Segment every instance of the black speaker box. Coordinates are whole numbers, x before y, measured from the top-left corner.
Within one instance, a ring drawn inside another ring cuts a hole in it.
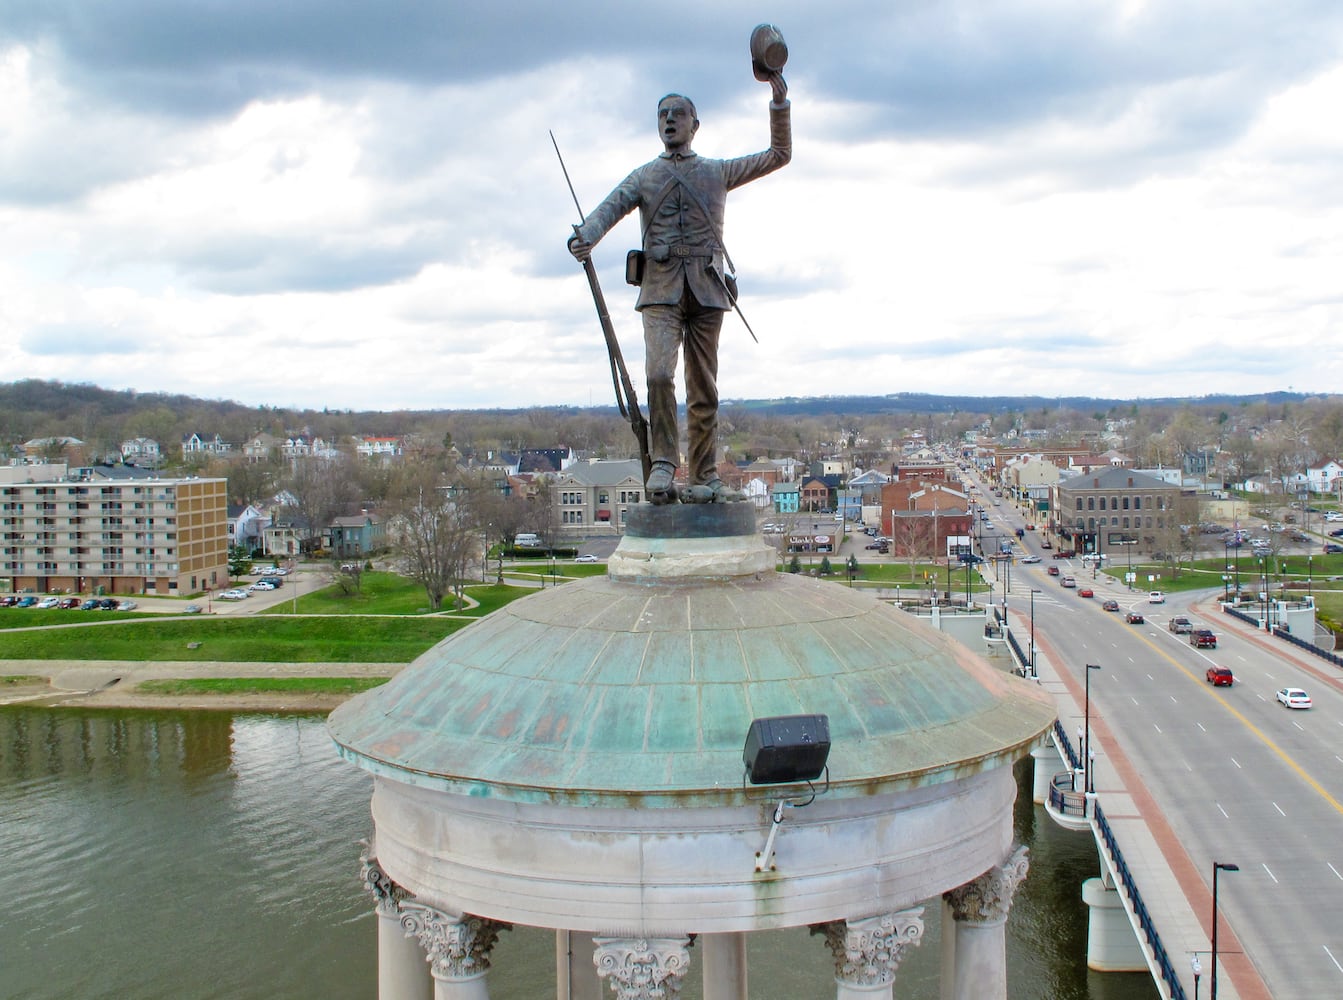
[[[743,751],[743,760],[751,784],[764,784],[809,781],[818,778],[824,771],[830,748],[828,717],[824,715],[798,715],[755,719],[751,724]]]

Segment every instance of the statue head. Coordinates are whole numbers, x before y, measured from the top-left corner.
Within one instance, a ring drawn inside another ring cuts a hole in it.
[[[673,93],[665,96],[659,101],[657,118],[660,137],[668,151],[688,151],[699,124],[694,103],[688,98],[679,94]]]

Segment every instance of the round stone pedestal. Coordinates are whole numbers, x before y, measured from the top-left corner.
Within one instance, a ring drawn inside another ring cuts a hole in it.
[[[1105,886],[1100,878],[1085,880],[1082,887],[1082,899],[1089,906],[1087,967],[1097,971],[1146,971],[1148,966],[1118,892]]]

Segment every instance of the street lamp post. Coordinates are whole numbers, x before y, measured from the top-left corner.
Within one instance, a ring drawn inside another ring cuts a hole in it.
[[[1101,665],[1087,663],[1085,679],[1085,720],[1084,783],[1084,791],[1089,793],[1094,791],[1091,780],[1090,755],[1091,746],[1089,722],[1089,688],[1091,671],[1101,669]]]
[[[1036,647],[1034,617],[1034,600],[1035,594],[1043,592],[1034,588],[1030,588],[1030,647],[1028,659],[1032,678],[1039,677],[1036,668]]]
[[[1211,967],[1210,996],[1211,1000],[1216,1000],[1217,994],[1218,912],[1218,877],[1219,871],[1235,872],[1240,870],[1238,864],[1213,861],[1213,904],[1211,950]]]
[[[1313,577],[1312,562],[1313,556],[1309,553],[1307,557],[1308,573],[1308,598],[1313,597]]]
[[[965,573],[965,586],[966,604],[967,610],[970,606],[971,600],[971,589],[970,576],[971,564],[969,560],[964,563]]]
[[[1191,955],[1191,967],[1194,983],[1194,1000],[1198,1000],[1199,983],[1202,971],[1202,967],[1197,954]]]

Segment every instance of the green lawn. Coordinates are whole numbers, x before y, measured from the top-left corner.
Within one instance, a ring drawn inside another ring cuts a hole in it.
[[[296,603],[298,615],[425,615],[431,613],[427,596],[421,585],[393,573],[370,572],[363,574],[359,593],[346,595],[335,586],[297,597],[297,601],[284,600],[259,614],[268,616],[294,615]],[[466,586],[466,595],[480,603],[480,609],[467,607],[460,613],[477,617],[504,605],[528,592],[530,588],[488,584],[475,584]],[[455,613],[453,599],[450,594],[444,600],[440,611]]]
[[[243,617],[222,619],[203,616],[188,620],[156,620],[146,617],[114,627],[40,630],[0,636],[0,659],[157,660],[275,662],[408,662],[466,623],[460,620],[445,618],[320,617],[310,618]]]
[[[54,625],[112,621],[139,618],[139,614],[135,612],[105,611],[92,611],[28,608],[0,608],[0,630]]]
[[[298,677],[282,678],[268,677],[264,678],[207,678],[152,680],[142,682],[136,686],[136,692],[169,696],[204,694],[261,694],[286,693],[352,695],[386,684],[387,678],[365,677]]]

